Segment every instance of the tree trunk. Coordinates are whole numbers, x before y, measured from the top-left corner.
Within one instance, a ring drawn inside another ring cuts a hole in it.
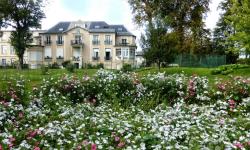
[[[23,69],[23,56],[18,58],[20,59],[19,60],[18,69],[21,69],[19,70]]]
[[[160,73],[161,62],[159,60],[157,64],[158,66],[158,70]]]

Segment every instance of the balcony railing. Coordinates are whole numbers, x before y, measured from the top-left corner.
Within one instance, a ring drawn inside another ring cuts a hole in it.
[[[83,45],[83,41],[81,40],[71,40],[71,44],[72,46],[76,45],[80,45],[78,46]]]
[[[58,56],[57,59],[64,59],[64,57],[62,56]]]
[[[92,43],[94,45],[99,45],[100,43],[100,41],[98,40],[93,40]]]
[[[133,44],[127,43],[119,43],[115,45],[120,46],[136,46],[136,44],[134,42]]]
[[[73,56],[73,61],[80,61],[80,57],[78,56]]]
[[[112,41],[110,40],[105,40],[104,43],[106,45],[112,45]]]
[[[64,41],[56,41],[57,45],[63,45],[64,43]]]
[[[110,55],[109,57],[105,56],[104,58],[107,62],[108,61],[112,60],[112,57]]]
[[[44,45],[51,45],[52,43],[52,41],[44,41]]]
[[[49,60],[53,59],[52,58],[51,56],[45,56],[44,59]]]
[[[101,58],[97,56],[93,56],[92,59],[96,61],[97,61]]]

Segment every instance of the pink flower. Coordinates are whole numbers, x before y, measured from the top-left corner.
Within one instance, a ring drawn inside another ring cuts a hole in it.
[[[86,146],[87,145],[89,144],[87,140],[85,140],[81,143]]]
[[[236,105],[235,101],[231,99],[231,100],[228,101],[229,105],[230,108],[233,109],[234,109]]]
[[[24,115],[23,112],[19,112],[18,116],[20,117],[18,118],[23,118]]]
[[[118,148],[121,148],[125,146],[125,142],[121,142],[118,144]]]
[[[15,142],[16,139],[14,137],[10,137],[12,138],[9,138],[9,141],[10,143]]]
[[[115,139],[116,142],[120,141],[120,137],[116,136]]]
[[[243,144],[242,144],[239,142],[236,143],[232,145],[236,146],[236,148],[243,149],[244,148]]]
[[[97,145],[96,144],[92,144],[91,146],[91,150],[97,150]]]
[[[3,148],[1,144],[0,145],[0,150],[3,150]]]
[[[35,150],[40,150],[40,148],[36,146],[34,149]]]

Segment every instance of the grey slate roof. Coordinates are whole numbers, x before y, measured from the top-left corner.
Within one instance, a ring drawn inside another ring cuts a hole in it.
[[[86,27],[86,28],[89,32],[96,33],[115,33],[118,35],[130,36],[134,36],[133,34],[126,29],[124,25],[110,25],[103,21],[90,21],[86,22],[82,21],[76,21],[72,22],[60,22],[45,32],[43,33],[46,34],[58,34],[66,32],[71,29],[74,28],[77,23],[77,25],[80,24],[84,26],[82,27]]]
[[[57,33],[55,34],[62,33],[67,30],[68,30],[69,26],[70,26],[71,22],[60,22],[54,26],[48,30],[46,30],[48,31],[43,33],[48,34],[54,34]]]

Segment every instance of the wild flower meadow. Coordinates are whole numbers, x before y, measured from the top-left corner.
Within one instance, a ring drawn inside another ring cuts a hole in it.
[[[52,78],[44,79],[43,83],[38,87],[34,87],[32,91],[28,91],[25,85],[26,81],[21,78],[10,82],[6,87],[0,91],[0,150],[11,149],[32,149],[36,150],[47,149],[74,149],[78,150],[117,149],[137,150],[164,149],[241,149],[250,150],[250,80],[238,76],[229,82],[221,81],[216,81],[216,86],[211,87],[207,78],[194,75],[190,77],[183,74],[168,75],[163,73],[138,77],[136,73],[115,73],[103,70],[99,70],[94,77],[83,76],[82,78],[66,75],[56,79]]]

